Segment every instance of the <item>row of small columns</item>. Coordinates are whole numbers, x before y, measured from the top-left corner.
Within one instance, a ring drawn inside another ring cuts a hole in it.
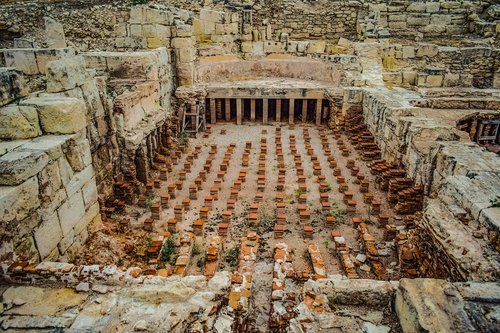
[[[216,115],[222,111],[222,102],[224,99],[225,107],[225,117],[226,121],[229,121],[231,117],[231,107],[230,105],[231,99],[229,98],[222,99],[218,98],[209,98],[211,124],[216,124]],[[244,106],[242,98],[236,98],[236,122],[238,125],[242,125],[243,113],[243,108]],[[316,99],[315,121],[316,125],[321,125],[322,105],[322,99]],[[263,124],[268,125],[269,103],[269,99],[263,97]],[[295,99],[289,99],[289,124],[294,124],[295,103]],[[256,98],[250,98],[250,119],[253,123],[256,119]],[[282,99],[276,99],[276,122],[281,122]],[[310,99],[302,99],[302,118],[303,120],[307,119],[307,104]]]

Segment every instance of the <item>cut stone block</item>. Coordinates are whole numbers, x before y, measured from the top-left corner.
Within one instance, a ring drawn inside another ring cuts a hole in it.
[[[0,186],[0,221],[7,223],[14,220],[21,221],[29,215],[33,211],[41,205],[38,197],[39,187],[37,178],[34,177],[17,186]]]
[[[5,105],[18,98],[26,96],[28,93],[28,89],[25,81],[23,76],[21,72],[13,68],[0,68],[0,106]]]
[[[85,110],[85,105],[83,101],[76,98],[68,98],[45,96],[43,97],[35,97],[24,100],[19,104],[32,106],[37,109],[42,129],[44,133],[55,134],[70,134],[75,133],[86,127]]]
[[[42,134],[40,127],[37,110],[35,108],[27,106],[16,106],[7,106],[1,109],[0,110],[0,139],[6,139],[10,140],[15,139],[25,139],[37,137]]]
[[[16,149],[0,157],[0,185],[18,185],[39,172],[46,166],[49,160],[47,154],[39,151],[35,151]]]
[[[58,60],[50,61],[47,64],[47,92],[59,92],[69,90],[84,84],[85,80],[85,74],[84,59],[80,55],[75,57],[66,58]]]

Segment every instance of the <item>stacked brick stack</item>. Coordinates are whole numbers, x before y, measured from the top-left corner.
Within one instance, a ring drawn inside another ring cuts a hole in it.
[[[194,236],[194,234],[189,232],[184,232],[180,238],[180,247],[178,251],[178,255],[177,259],[175,263],[173,272],[175,275],[179,275],[183,276],[186,274],[187,268],[190,262],[191,255]]]
[[[316,279],[326,278],[326,273],[325,264],[323,258],[317,245],[315,244],[310,244],[308,247],[308,251],[311,261],[313,268],[314,274],[313,278]]]
[[[208,245],[206,253],[206,259],[204,271],[204,275],[209,278],[213,277],[218,268],[218,264],[219,256],[221,245],[223,243],[223,239],[219,237],[213,237],[208,240]]]
[[[249,231],[246,237],[241,238],[240,254],[238,268],[237,272],[233,273],[231,280],[232,280],[232,284],[228,302],[229,306],[235,311],[245,311],[249,309],[249,302],[251,295],[252,280],[255,266],[259,242],[259,237],[255,232]]]
[[[271,297],[272,301],[270,314],[269,325],[271,328],[279,331],[287,326],[289,321],[295,316],[294,309],[296,303],[296,293],[287,291],[288,281],[295,276],[292,265],[292,256],[288,250],[288,245],[284,243],[275,244],[273,278],[272,289],[272,293]]]

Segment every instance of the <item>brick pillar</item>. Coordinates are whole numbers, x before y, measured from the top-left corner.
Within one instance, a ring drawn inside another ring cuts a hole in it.
[[[212,98],[209,100],[210,110],[211,124],[216,124],[216,104],[215,99]]]
[[[276,122],[281,122],[281,99],[276,99]]]
[[[308,104],[308,100],[307,99],[303,99],[302,102],[302,122],[305,123],[307,122]]]
[[[220,99],[216,99],[216,114],[217,112],[216,118],[221,119],[222,119],[223,115],[222,117],[222,100]]]
[[[264,98],[263,101],[263,124],[266,125],[268,124],[268,120],[269,100],[266,98]]]
[[[316,115],[315,119],[316,125],[320,125],[321,123],[322,104],[322,99],[317,99],[316,102]]]
[[[294,99],[290,99],[289,102],[289,124],[293,125],[294,123],[294,115],[295,101]]]
[[[226,98],[225,101],[225,120],[229,122],[231,119],[230,99],[228,98]]]
[[[237,124],[240,125],[242,124],[242,99],[240,98],[239,97],[236,101],[236,106],[237,120]]]
[[[250,107],[251,121],[254,122],[255,122],[256,114],[256,102],[254,98],[251,98],[250,101]]]

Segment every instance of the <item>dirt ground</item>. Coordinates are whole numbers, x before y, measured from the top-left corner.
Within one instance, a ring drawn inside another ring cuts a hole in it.
[[[203,274],[203,261],[207,248],[207,240],[218,235],[217,225],[229,199],[231,187],[239,174],[246,142],[252,145],[247,177],[240,190],[227,236],[224,240],[219,258],[219,270],[236,270],[236,263],[225,259],[229,251],[240,246],[240,238],[250,230],[256,230],[261,238],[254,278],[252,300],[255,324],[265,324],[268,319],[272,279],[273,251],[274,245],[279,242],[287,243],[294,257],[293,266],[296,271],[313,271],[306,248],[312,242],[318,245],[325,262],[326,274],[345,274],[330,234],[332,228],[325,225],[320,202],[319,183],[313,173],[313,164],[306,150],[303,134],[305,127],[309,131],[311,144],[318,159],[327,182],[330,186],[329,196],[333,212],[346,219],[337,222],[334,228],[339,229],[353,255],[364,252],[356,230],[351,221],[352,215],[345,214],[346,206],[321,144],[320,133],[321,127],[297,124],[291,129],[287,124],[281,127],[281,139],[286,171],[284,197],[287,218],[285,231],[283,239],[274,240],[273,233],[276,214],[275,209],[276,187],[278,176],[278,165],[275,140],[276,136],[276,126],[251,124],[238,126],[233,124],[218,124],[213,126],[211,135],[204,139],[201,134],[196,138],[190,139],[187,151],[169,175],[168,181],[162,182],[161,189],[155,189],[155,201],[159,201],[159,194],[167,191],[167,186],[179,179],[179,172],[187,155],[199,144],[203,148],[192,166],[191,172],[187,173],[182,190],[177,191],[176,199],[169,202],[169,208],[162,211],[161,220],[157,221],[153,233],[142,231],[143,221],[151,215],[146,208],[130,207],[126,209],[131,218],[131,227],[121,228],[115,223],[104,223],[101,231],[91,237],[85,254],[76,261],[97,264],[117,264],[125,266],[137,265],[147,269],[147,262],[142,256],[146,245],[167,230],[167,220],[174,216],[173,207],[189,196],[188,187],[198,176],[208,158],[211,144],[217,144],[217,152],[210,171],[196,200],[191,200],[190,209],[184,212],[184,219],[177,224],[179,232],[192,231],[192,223],[199,217],[199,211],[217,176],[217,172],[229,145],[236,144],[221,189],[205,224],[204,235],[195,237],[196,251],[192,256],[186,273],[190,275]],[[386,195],[375,188],[374,182],[375,178],[370,172],[367,165],[350,145],[347,137],[343,134],[342,138],[352,152],[348,158],[343,156],[333,135],[328,135],[329,146],[358,204],[356,214],[364,220],[370,233],[375,237],[377,246],[384,255],[382,259],[385,269],[385,279],[398,281],[397,256],[393,242],[384,242],[384,227],[377,225],[376,218],[369,213],[369,206],[363,203],[363,195],[346,165],[348,159],[354,159],[357,166],[370,182],[370,192],[382,202],[382,212],[390,216],[389,224],[397,224],[393,210],[386,201]],[[298,184],[294,156],[290,152],[290,135],[295,135],[297,148],[302,160],[307,188],[307,203],[314,231],[312,240],[305,240],[297,211]],[[256,195],[261,138],[266,138],[267,148],[264,198],[259,207],[260,225],[251,227],[247,222],[248,208],[255,200]],[[372,271],[362,271],[358,265],[357,270],[360,278],[376,279]]]

